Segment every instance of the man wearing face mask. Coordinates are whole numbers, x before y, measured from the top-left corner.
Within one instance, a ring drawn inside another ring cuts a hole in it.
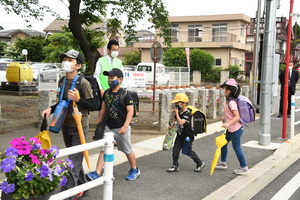
[[[113,132],[115,141],[116,141],[118,150],[123,152],[126,156],[130,164],[130,168],[128,176],[126,176],[126,180],[135,180],[139,176],[140,172],[136,165],[136,159],[135,154],[132,150],[131,139],[131,127],[130,125],[132,118],[134,110],[133,109],[133,100],[129,92],[125,92],[125,89],[121,88],[120,84],[122,83],[123,79],[123,73],[120,69],[114,68],[109,71],[103,71],[104,76],[108,76],[108,84],[110,88],[104,92],[102,105],[102,109],[100,110],[98,118],[98,122],[101,122],[104,118],[104,114],[106,118],[105,124],[105,128],[104,132]],[[86,175],[91,180],[99,178],[104,165],[103,157],[104,153],[104,149],[101,149],[96,168],[96,170]]]
[[[78,71],[82,66],[84,60],[79,51],[74,50],[70,50],[67,52],[59,55],[62,62],[62,67],[66,72],[66,76],[62,78],[59,82],[59,94],[62,94],[62,100],[69,102],[66,114],[65,120],[63,121],[62,130],[64,142],[66,147],[70,147],[75,146],[81,144],[76,123],[73,116],[73,105],[72,101],[75,101],[77,105],[79,110],[82,114],[82,118],[81,122],[83,130],[85,137],[87,136],[89,125],[89,115],[88,111],[94,108],[94,103],[92,90],[90,84],[87,80],[81,77],[83,79],[79,82],[78,80]],[[73,162],[74,168],[69,169],[69,176],[67,177],[68,181],[66,185],[61,188],[62,191],[72,188],[83,183],[87,182],[82,164],[83,160],[83,152],[70,155],[67,157]],[[47,117],[55,111],[59,103],[58,103],[42,111],[42,116],[46,115]],[[77,84],[80,84],[80,91],[76,90]],[[72,200],[75,198],[73,197],[68,198],[68,200]],[[81,196],[85,193],[80,193],[77,197]],[[77,96],[77,92],[81,94]],[[74,88],[72,91],[72,86]]]
[[[105,56],[100,58],[99,59],[96,64],[94,75],[94,76],[97,80],[100,88],[101,94],[102,97],[104,92],[104,91],[108,89],[109,88],[108,81],[107,83],[108,79],[106,75],[105,77],[103,74],[104,71],[108,71],[112,69],[113,68],[117,68],[121,70],[123,73],[123,67],[122,62],[121,60],[117,58],[119,51],[119,45],[118,41],[114,40],[110,40],[107,46],[107,51],[108,55]]]
[[[291,96],[295,94],[296,89],[296,85],[299,77],[298,74],[298,72],[294,69],[293,68],[293,63],[291,60],[289,63],[288,82],[288,109],[287,114],[289,119],[290,118],[291,112]],[[280,83],[281,83],[280,102],[279,113],[278,117],[282,117],[283,111],[283,98],[284,94],[285,76],[285,70],[282,70],[279,76]]]

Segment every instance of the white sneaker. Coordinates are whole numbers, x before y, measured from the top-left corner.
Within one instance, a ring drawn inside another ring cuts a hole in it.
[[[219,161],[216,166],[215,169],[227,169],[227,162],[225,162]]]
[[[242,168],[244,167],[241,167],[233,171],[235,174],[241,175],[248,174],[250,171],[247,165],[246,167]]]

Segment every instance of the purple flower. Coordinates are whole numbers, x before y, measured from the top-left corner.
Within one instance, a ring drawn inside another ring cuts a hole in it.
[[[5,158],[4,160],[3,158],[1,165],[1,169],[2,169],[4,173],[10,172],[11,170],[15,168],[16,164],[16,162],[15,158]]]
[[[59,149],[57,147],[53,146],[51,147],[49,148],[51,149],[49,149],[52,154],[53,152],[53,156],[56,157],[59,153]]]
[[[72,160],[68,159],[64,160],[67,162],[67,166],[72,169],[74,167],[73,162]]]
[[[15,184],[8,184],[8,182],[7,181],[3,181],[0,186],[2,190],[5,194],[11,193],[15,191]]]
[[[55,167],[54,174],[55,176],[59,176],[62,171],[61,166],[60,165],[56,165]]]
[[[42,178],[46,178],[47,177],[49,172],[49,168],[47,164],[43,164],[41,168],[38,169],[39,173],[40,171],[40,175]]]
[[[12,147],[8,147],[6,150],[6,156],[8,157],[12,156],[17,157],[18,155],[18,150]]]
[[[26,172],[28,173],[24,176],[26,177],[26,181],[29,181],[33,179],[34,174],[30,172]]]
[[[68,181],[66,177],[64,176],[63,176],[60,182],[60,186],[62,186],[66,185],[66,184]]]
[[[52,170],[50,167],[48,172],[49,180],[52,181],[53,181]]]

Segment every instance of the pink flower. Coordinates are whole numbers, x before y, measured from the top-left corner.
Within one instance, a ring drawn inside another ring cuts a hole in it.
[[[18,154],[21,155],[25,155],[30,154],[30,152],[32,149],[32,147],[30,143],[26,141],[25,142],[25,137],[23,136],[19,138],[14,138],[10,143],[14,148],[18,150]]]
[[[37,164],[40,165],[41,164],[37,156],[33,155],[34,154],[30,154],[29,157],[31,157],[32,162]]]
[[[44,156],[45,158],[47,155],[48,153],[49,155],[50,151],[46,149],[41,149],[40,152],[40,154]]]

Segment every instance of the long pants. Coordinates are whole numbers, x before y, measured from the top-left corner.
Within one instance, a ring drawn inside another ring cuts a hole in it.
[[[172,153],[173,159],[173,165],[178,166],[179,166],[179,163],[178,163],[180,151],[182,148],[184,142],[184,138],[178,135],[177,134],[173,148],[173,155]],[[200,158],[198,156],[192,149],[192,142],[191,140],[191,144],[189,153],[186,155],[192,158],[197,165],[198,166],[196,167],[201,166],[202,162]]]
[[[238,159],[240,163],[240,167],[247,167],[246,162],[241,146],[241,136],[243,133],[243,127],[240,128],[240,129],[234,132],[229,132],[227,129],[226,136],[226,140],[229,142],[221,148],[221,160],[222,162],[226,162],[228,149],[228,144],[231,140],[232,142],[232,146]]]
[[[67,178],[68,182],[65,186],[61,187],[61,191],[63,191],[67,190],[76,186],[87,182],[84,171],[82,163],[83,161],[83,152],[78,153],[67,156],[73,162],[74,168],[69,170],[69,174],[70,174]],[[70,147],[74,146],[79,145],[81,144],[79,136],[77,127],[75,127],[63,126],[62,129],[64,141],[66,147]],[[88,125],[87,127],[83,127],[84,136],[86,137],[88,132]],[[73,197],[69,197],[68,200],[72,200],[75,198]]]
[[[291,115],[291,96],[293,95],[291,89],[290,85],[288,88],[289,88],[288,91],[288,109],[287,114],[290,115]],[[279,114],[283,114],[283,102],[284,90],[281,86],[280,99],[280,103]]]

